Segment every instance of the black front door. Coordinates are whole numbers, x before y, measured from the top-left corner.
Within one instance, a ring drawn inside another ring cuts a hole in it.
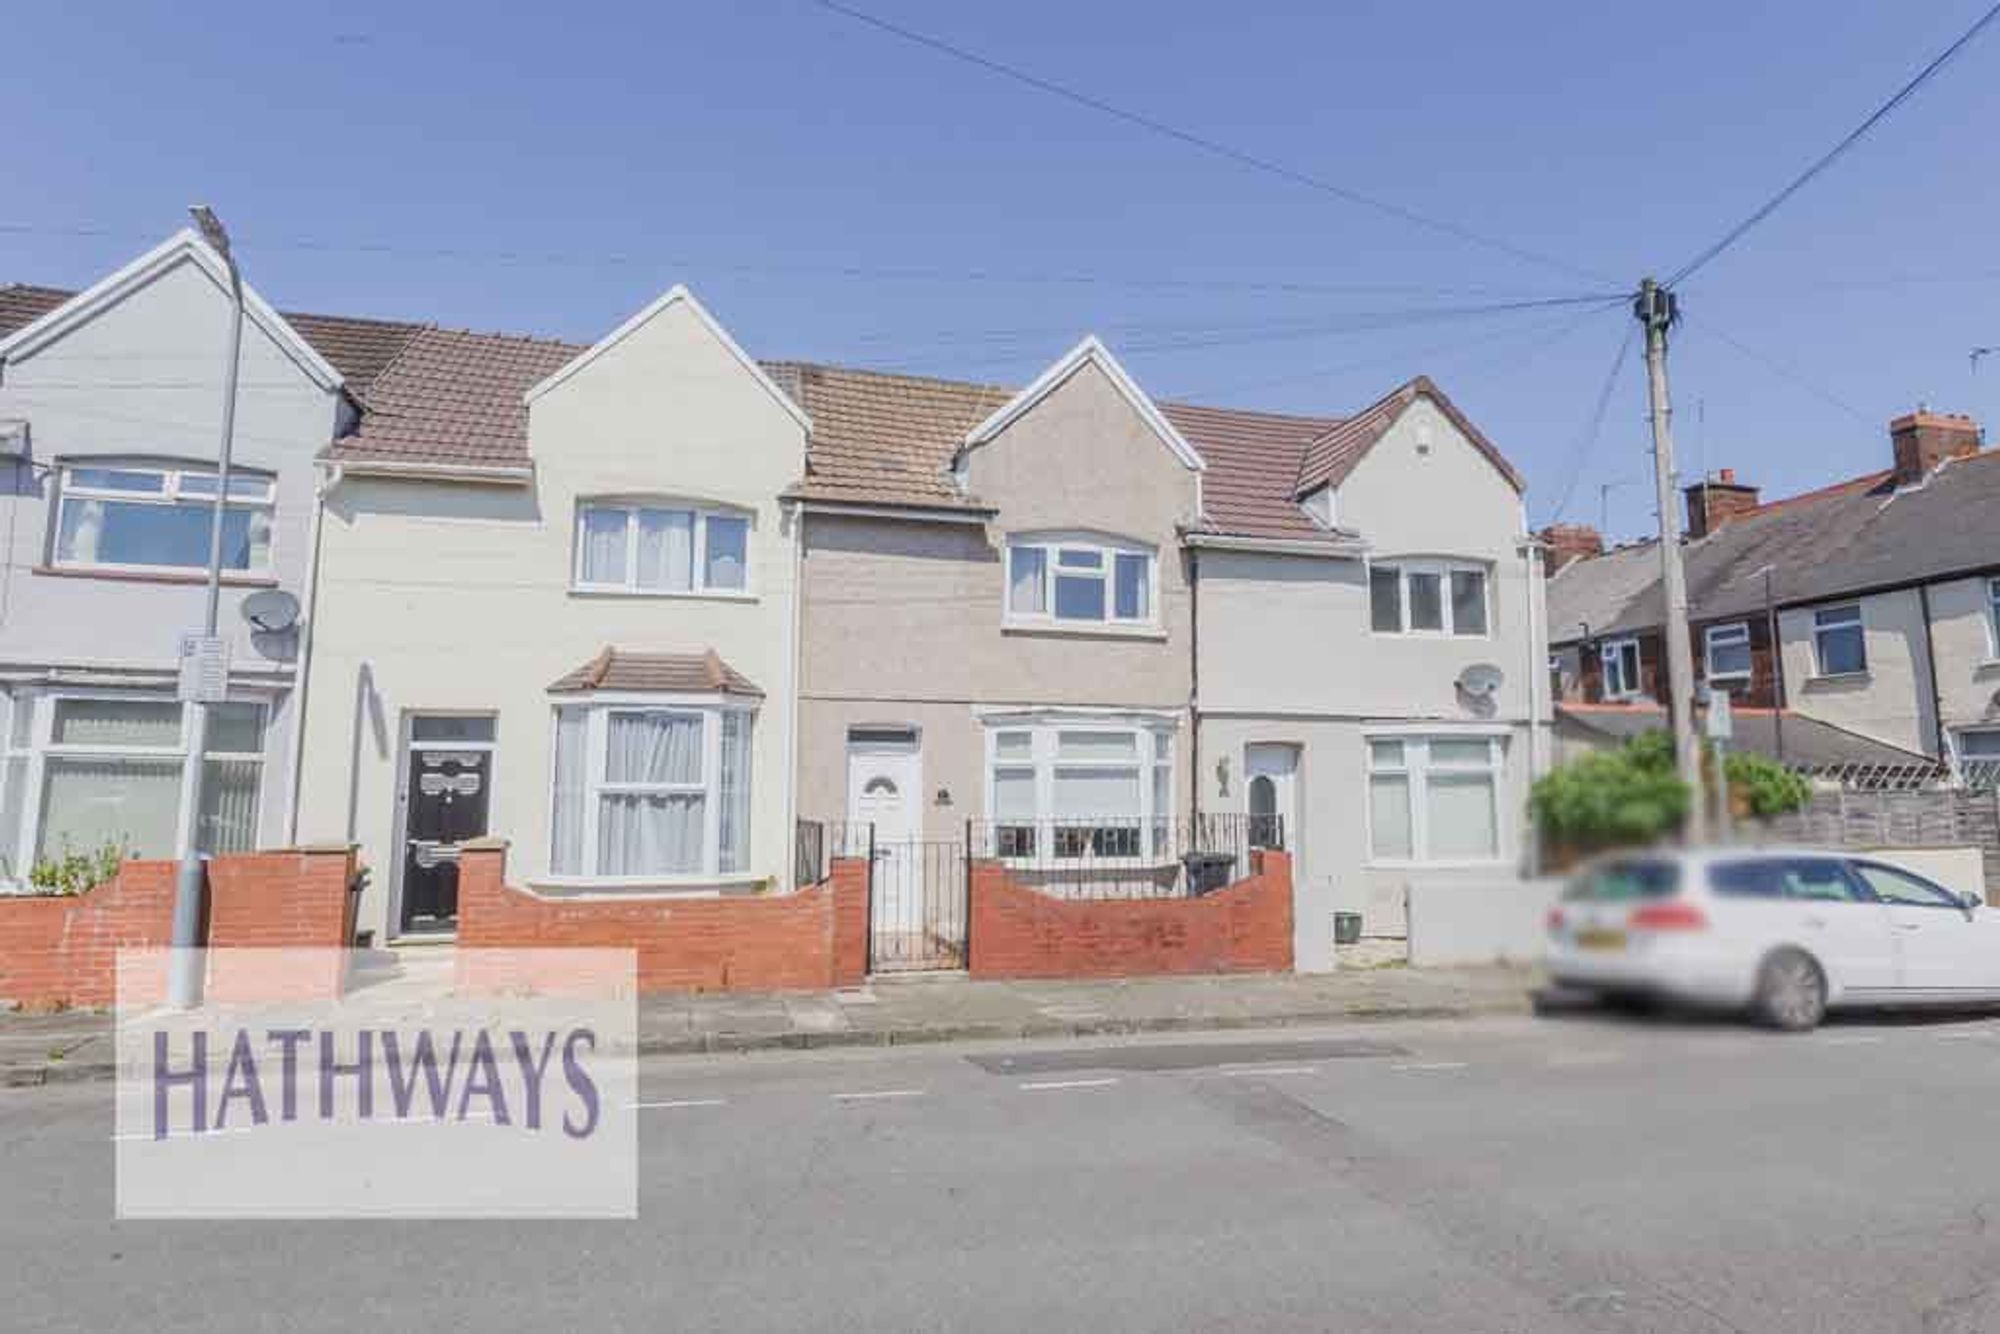
[[[459,844],[487,834],[491,751],[425,747],[411,749],[407,778],[406,850],[402,884],[401,928],[404,932],[448,929],[456,918]]]

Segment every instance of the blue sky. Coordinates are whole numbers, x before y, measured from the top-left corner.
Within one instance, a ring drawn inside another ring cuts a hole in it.
[[[1024,381],[1088,330],[1100,332],[1155,395],[1285,410],[1350,412],[1420,370],[1432,374],[1530,476],[1530,515],[1545,520],[1574,476],[1567,517],[1596,520],[1605,483],[1613,533],[1635,535],[1653,522],[1640,366],[1629,360],[1593,448],[1579,446],[1630,314],[1552,309],[1467,315],[1464,306],[1620,289],[1686,261],[1826,148],[1977,17],[1985,0],[1868,5],[1683,3],[1666,9],[1584,3],[1265,5],[857,0],[858,7],[1362,192],[1558,257],[1602,282],[1426,231],[1082,109],[797,0],[564,6],[460,3],[224,5],[17,5],[6,18],[10,76],[0,83],[0,280],[82,284],[183,223],[185,203],[207,199],[230,222],[252,282],[278,306],[593,339],[675,280],[688,282],[752,351],[1003,382]],[[1781,494],[1882,465],[1888,418],[1919,403],[2000,419],[2000,356],[1971,372],[1968,350],[2000,339],[2000,257],[1992,253],[2000,33],[1984,38],[1862,146],[1688,285],[1672,368],[1683,471],[1723,467]]]

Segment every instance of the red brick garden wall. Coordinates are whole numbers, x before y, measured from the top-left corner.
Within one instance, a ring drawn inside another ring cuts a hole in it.
[[[1293,966],[1293,902],[1290,857],[1278,851],[1255,852],[1252,875],[1209,895],[1192,898],[1087,901],[1059,899],[1019,884],[997,861],[977,862],[971,872],[969,971],[974,978],[1102,978],[1176,974],[1289,971]]]
[[[126,862],[112,880],[78,896],[0,896],[0,998],[35,1006],[108,1006],[116,1000],[116,956],[119,949],[163,948],[170,944],[176,863],[164,859]],[[348,885],[353,855],[344,847],[218,857],[209,862],[209,944],[214,947],[344,947],[352,938]],[[322,980],[337,987],[338,977]]]
[[[863,859],[834,859],[828,881],[791,894],[709,897],[545,897],[505,883],[505,844],[492,841],[467,846],[460,859],[457,943],[462,949],[554,947],[634,949],[640,992],[817,990],[860,983],[865,968],[867,868]]]

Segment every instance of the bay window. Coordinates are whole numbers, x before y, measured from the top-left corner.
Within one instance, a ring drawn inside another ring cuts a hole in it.
[[[752,712],[742,707],[638,701],[557,706],[555,716],[550,875],[632,883],[742,875],[749,865]]]
[[[750,518],[739,511],[625,501],[587,501],[579,506],[573,583],[579,591],[663,594],[684,593],[744,594],[749,588],[748,551]]]
[[[1459,561],[1407,560],[1371,563],[1369,571],[1370,618],[1373,631],[1380,634],[1433,634],[1478,637],[1488,635],[1490,619],[1487,567]]]
[[[117,844],[133,856],[166,857],[176,854],[182,793],[182,770],[191,724],[181,704],[172,698],[126,694],[22,693],[11,699],[0,801],[0,878],[21,879],[35,863]],[[196,824],[197,848],[206,854],[246,851],[257,846],[266,707],[256,702],[228,702],[210,706],[201,807]]]
[[[1105,539],[1010,538],[1007,549],[1006,621],[1012,623],[1155,625],[1156,556],[1152,549]]]
[[[56,526],[50,561],[58,568],[118,571],[201,571],[207,568],[218,475],[215,470],[138,462],[67,463],[58,470]],[[232,471],[223,513],[222,569],[229,573],[259,576],[270,574],[274,481],[270,474]]]
[[[1371,858],[1378,863],[1445,863],[1490,862],[1500,857],[1498,796],[1503,742],[1496,737],[1386,736],[1369,739],[1367,796]]]
[[[1165,724],[1135,725],[1082,720],[988,726],[988,816],[995,828],[995,853],[1001,857],[1110,858],[1164,857],[1171,851],[1170,824],[1173,813],[1173,734]]]

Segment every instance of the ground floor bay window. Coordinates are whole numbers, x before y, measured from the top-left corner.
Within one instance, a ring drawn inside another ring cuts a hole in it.
[[[705,882],[745,876],[749,869],[753,709],[747,706],[637,700],[615,703],[595,701],[556,708],[550,872],[554,879],[639,885]]]
[[[0,766],[0,881],[28,880],[34,867],[72,853],[93,854],[113,844],[132,856],[159,858],[175,856],[182,801],[182,770],[191,731],[186,709],[174,699],[152,695],[21,690],[7,699],[5,764]],[[237,701],[211,707],[201,807],[196,827],[197,846],[205,853],[245,851],[257,847],[267,709],[261,702]]]
[[[1500,785],[1505,741],[1497,736],[1385,735],[1368,738],[1367,800],[1371,861],[1380,864],[1439,864],[1492,862],[1500,858]]]
[[[1073,720],[987,722],[988,804],[995,854],[1002,857],[1105,858],[1164,858],[1174,855],[1173,723],[1164,721]]]

